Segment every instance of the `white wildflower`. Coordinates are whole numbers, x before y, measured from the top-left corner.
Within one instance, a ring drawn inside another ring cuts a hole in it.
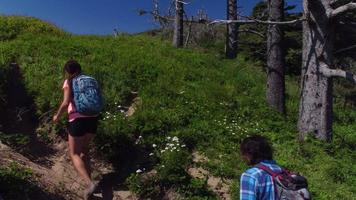
[[[150,153],[149,156],[153,156],[154,154],[155,153]]]
[[[153,144],[152,147],[155,148],[158,146],[155,144]]]
[[[182,148],[186,147],[186,145],[182,144],[184,145],[181,145]]]
[[[140,169],[136,170],[136,173],[142,173],[142,171],[143,170]]]
[[[174,136],[172,140],[173,141],[174,141],[178,142],[179,140],[179,138],[175,136]]]

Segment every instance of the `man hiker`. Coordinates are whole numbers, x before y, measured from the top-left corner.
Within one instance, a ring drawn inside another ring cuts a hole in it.
[[[249,166],[254,166],[247,170],[241,175],[240,186],[240,200],[275,200],[275,191],[273,183],[273,178],[268,173],[254,165],[260,164],[265,166],[277,173],[279,173],[283,170],[276,163],[273,159],[271,146],[265,137],[256,135],[244,139],[241,144],[240,149],[243,158]]]
[[[240,186],[240,200],[277,200],[281,199],[286,200],[311,200],[310,193],[309,194],[307,180],[302,176],[297,173],[291,172],[278,166],[276,162],[273,159],[273,151],[271,146],[266,138],[258,135],[254,135],[243,140],[240,147],[241,155],[248,165],[252,166],[241,175]]]

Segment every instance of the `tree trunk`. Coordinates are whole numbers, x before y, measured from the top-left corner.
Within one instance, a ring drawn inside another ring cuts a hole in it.
[[[173,46],[177,48],[183,47],[183,18],[184,10],[183,3],[180,1],[176,0],[176,10],[174,26],[174,27]]]
[[[238,29],[238,24],[236,23],[229,23],[231,24],[227,24],[226,43],[226,57],[230,59],[236,58],[237,54],[237,49]],[[237,0],[227,0],[227,20],[237,20]]]
[[[320,71],[323,63],[332,63],[333,59],[334,28],[330,19],[327,14],[327,9],[330,3],[330,0],[304,0],[303,4],[304,8],[304,12],[307,19],[303,24],[303,60],[302,69],[301,92],[301,97],[299,109],[299,115],[298,128],[300,132],[300,139],[303,140],[308,133],[314,134],[318,139],[328,141],[332,140],[332,78],[325,77]]]
[[[283,48],[284,33],[281,26],[277,25],[269,25],[268,29],[267,38],[267,101],[269,105],[281,113],[285,114],[286,111],[285,106],[285,54]],[[284,0],[268,0],[269,20],[272,21],[283,21],[284,17]]]

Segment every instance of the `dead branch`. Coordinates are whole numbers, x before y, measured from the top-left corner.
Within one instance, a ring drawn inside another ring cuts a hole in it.
[[[26,113],[30,111],[31,110],[25,107],[20,107],[22,108],[17,107],[16,109],[17,117],[18,121],[22,121],[22,116]]]
[[[188,2],[184,2],[184,1],[177,0],[178,3],[181,3],[186,5],[190,4]]]
[[[356,48],[356,45],[353,45],[351,46],[337,50],[336,52],[335,50],[335,54],[341,53],[349,50],[354,49]]]
[[[151,11],[142,10],[138,10],[138,14],[141,16],[146,15],[151,15],[156,19],[164,21],[165,22],[172,21],[176,20],[174,18],[174,16],[165,16],[159,15]],[[184,23],[201,24],[207,24],[207,21],[203,20],[196,20],[190,19],[186,19],[185,18]]]
[[[330,3],[331,6],[336,4],[340,2],[340,0],[331,0]]]
[[[329,68],[329,67],[326,63],[322,62],[322,63],[319,70],[321,74],[327,77],[341,77],[346,79],[350,81],[355,84],[356,84],[356,75],[355,75],[350,72],[345,71],[340,69],[333,69]]]
[[[4,104],[7,102],[5,98],[2,96],[0,96],[0,101],[1,99]]]
[[[237,33],[251,33],[259,36],[263,38],[266,38],[266,36],[260,32],[254,30],[248,29],[242,29],[237,31],[239,32]]]
[[[209,23],[210,24],[228,24],[232,23],[243,24],[252,24],[256,23],[259,24],[276,25],[287,25],[299,23],[305,20],[305,18],[301,18],[299,19],[288,21],[272,21],[268,20],[266,21],[255,19],[237,20],[215,20]]]
[[[52,115],[55,110],[56,109],[51,109],[41,115],[40,117],[39,115],[39,119],[41,120],[49,116],[53,116]]]
[[[356,9],[356,3],[350,3],[346,4],[335,9],[334,8],[330,14],[331,19],[332,18],[337,16],[338,15],[351,10]]]

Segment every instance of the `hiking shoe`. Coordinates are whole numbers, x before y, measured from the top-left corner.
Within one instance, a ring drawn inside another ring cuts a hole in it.
[[[88,200],[92,197],[98,186],[98,182],[92,182],[84,192],[84,200]]]

